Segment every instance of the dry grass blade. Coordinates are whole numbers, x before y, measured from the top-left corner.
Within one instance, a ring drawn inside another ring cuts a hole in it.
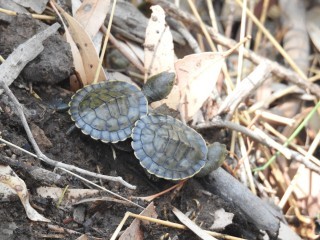
[[[126,221],[129,217],[133,217],[144,221],[150,221],[150,222],[162,225],[169,227],[175,228],[183,230],[187,230],[188,229],[186,226],[168,221],[161,220],[136,214],[130,212],[126,212],[125,216],[124,217],[118,226],[116,230],[112,236],[110,240],[115,240],[122,228]],[[246,239],[231,236],[210,231],[206,231],[205,229],[205,232],[214,237],[218,237],[222,239],[233,240],[244,240]]]
[[[272,43],[279,52],[290,65],[299,75],[301,77],[306,80],[307,78],[306,76],[296,64],[292,59],[286,52],[278,42],[271,34],[260,22],[254,15],[250,10],[246,9],[246,12],[247,14],[258,27]],[[241,0],[236,0],[237,3],[243,8],[244,8],[244,5]]]
[[[114,0],[113,3],[111,11],[110,20],[109,18],[107,30],[103,45],[101,52],[100,58],[98,64],[93,81],[93,83],[97,83],[100,80],[101,76],[100,72],[104,70],[102,68],[102,64],[105,54],[107,45],[109,38],[110,33],[113,19],[114,14],[117,1],[118,0]]]
[[[216,240],[216,238],[211,236],[207,233],[204,231],[193,222],[179,210],[177,208],[173,208],[173,212],[179,220],[183,223],[192,231],[199,237],[204,240]]]
[[[55,21],[56,19],[56,17],[55,16],[51,16],[38,14],[31,14],[32,17],[36,19],[43,20],[50,20]],[[1,8],[0,7],[0,12],[10,15],[14,16],[18,14],[17,13],[13,11]]]

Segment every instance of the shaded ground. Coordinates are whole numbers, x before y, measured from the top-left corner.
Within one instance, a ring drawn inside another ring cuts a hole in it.
[[[78,129],[66,136],[66,132],[73,124],[67,112],[56,112],[55,106],[70,100],[71,93],[59,87],[50,87],[42,85],[34,85],[34,90],[40,96],[42,100],[36,98],[17,82],[10,87],[29,113],[28,122],[36,125],[41,128],[52,145],[44,146],[43,142],[38,142],[42,150],[51,158],[89,170],[97,172],[97,165],[103,174],[112,175],[120,175],[127,181],[137,186],[137,190],[133,191],[113,182],[103,182],[105,187],[126,197],[137,196],[146,196],[165,189],[174,184],[163,180],[153,181],[149,179],[134,157],[132,153],[116,150],[117,160],[113,159],[112,151],[110,146],[82,134]],[[123,217],[126,211],[140,213],[139,209],[122,205],[118,203],[110,202],[84,204],[85,210],[85,217],[83,223],[78,223],[72,220],[74,208],[70,205],[57,208],[51,199],[43,199],[36,196],[35,189],[43,183],[33,181],[27,173],[18,168],[13,168],[20,177],[25,180],[31,194],[31,202],[33,207],[56,225],[82,233],[87,233],[103,239],[109,239]],[[231,235],[253,239],[257,238],[258,233],[232,205],[205,191],[197,181],[191,178],[181,191],[169,193],[155,201],[156,208],[160,219],[178,222],[170,210],[174,205],[184,213],[188,212],[191,219],[197,217],[197,223],[205,229],[209,229],[214,220],[213,214],[216,209],[223,208],[227,211],[235,213],[234,223],[228,226],[223,232]],[[0,204],[0,239],[40,239],[44,237],[74,239],[79,235],[73,236],[48,229],[48,224],[29,221],[19,200],[14,200]],[[0,103],[3,112],[0,115],[0,130],[3,138],[28,150],[33,151],[18,118],[14,113],[14,109],[3,93]],[[144,239],[157,239],[165,235],[167,239],[177,236],[181,239],[198,239],[195,235],[187,231],[177,230],[158,225],[152,225],[143,228]],[[15,158],[30,165],[43,167],[52,170],[50,166],[43,165],[36,159],[7,146],[2,146],[0,154]],[[65,184],[58,186],[63,188],[67,185],[71,188],[85,188],[89,187],[77,179],[63,174],[66,178]],[[141,200],[139,204],[146,206]]]

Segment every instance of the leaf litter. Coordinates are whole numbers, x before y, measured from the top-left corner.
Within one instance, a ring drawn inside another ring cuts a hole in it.
[[[255,42],[255,52],[245,48],[243,55],[256,63],[267,62],[266,72],[273,73],[268,79],[260,78],[267,87],[272,86],[265,95],[255,95],[257,90],[264,91],[255,79],[248,78],[243,74],[243,82],[238,83],[234,89],[228,78],[235,81],[236,75],[231,69],[237,69],[222,53],[210,52],[200,30],[204,26],[215,42],[227,48],[236,45],[227,30],[224,35],[212,33],[211,28],[205,25],[191,14],[162,1],[157,1],[163,8],[158,5],[153,6],[147,29],[139,51],[139,42],[118,30],[113,30],[116,38],[111,37],[113,43],[120,40],[134,50],[129,54],[138,54],[130,60],[137,67],[143,60],[145,69],[131,67],[126,73],[139,84],[148,77],[164,71],[174,71],[177,77],[175,86],[170,95],[158,105],[165,104],[179,112],[182,119],[187,123],[192,119],[194,125],[202,126],[198,130],[209,136],[208,141],[214,141],[209,126],[221,119],[226,122],[222,125],[238,133],[226,140],[232,157],[223,167],[245,184],[250,186],[260,197],[268,198],[281,208],[287,221],[291,224],[298,220],[299,226],[293,225],[296,234],[286,228],[284,234],[292,239],[299,239],[298,234],[305,239],[315,239],[318,233],[316,229],[320,203],[319,176],[320,161],[317,152],[319,144],[319,128],[318,113],[313,110],[319,96],[316,92],[318,76],[317,52],[313,54],[312,66],[307,61],[304,57],[304,65],[299,64],[297,56],[310,56],[307,45],[300,49],[301,53],[289,50],[292,38],[287,38],[292,34],[296,36],[294,47],[299,39],[305,37],[289,30],[283,40],[284,50],[279,49],[279,39],[270,41],[270,31],[276,33],[274,29],[267,30],[257,24],[260,16],[263,23],[276,24],[274,18],[266,19],[258,14],[260,7],[265,14],[278,7],[278,4],[261,5],[262,1],[256,5],[256,17],[247,9],[248,22],[252,21],[258,25],[258,31],[263,32],[261,42]],[[85,1],[73,17],[58,7],[60,12],[67,20],[70,33],[66,30],[67,39],[71,46],[76,71],[81,84],[70,89],[76,89],[92,82],[99,62],[99,58],[92,41],[106,17],[108,1]],[[198,27],[196,38],[202,53],[194,54],[179,54],[173,42],[172,32],[177,29],[165,22],[165,13],[176,19],[182,20],[186,27],[190,27],[190,23]],[[156,209],[161,212],[160,217],[165,219],[176,204],[187,213],[188,209],[178,199],[187,197],[181,193],[172,192],[155,203]],[[77,144],[80,151],[87,151],[85,155],[100,158],[95,148],[106,148],[98,143],[92,143],[90,139],[81,140],[80,134],[72,137]],[[310,10],[306,26],[302,26],[304,35],[307,30],[316,48],[316,17]],[[291,8],[282,7],[283,15],[289,17],[282,27],[290,23],[290,16],[296,11],[307,11],[304,7],[297,8],[298,3],[292,3]],[[275,61],[274,51],[279,51],[296,72],[279,66]],[[234,22],[241,18],[243,3],[237,0]],[[168,236],[195,236],[180,230],[172,230]],[[206,15],[206,10],[212,10],[212,4],[201,8],[200,2],[197,10],[200,16]],[[227,4],[223,4],[220,18],[225,20],[229,16]],[[83,195],[83,201],[91,208],[102,199],[96,198],[89,205],[87,200],[91,197]],[[49,140],[55,143],[59,138],[44,128],[44,134],[49,134]],[[148,188],[140,180],[136,179],[142,188],[137,191],[142,195],[146,195],[143,190]],[[114,217],[119,219],[127,212],[126,206],[122,206],[119,215]],[[264,132],[264,138],[258,143],[252,140],[259,136],[259,131]],[[149,227],[144,227],[139,230],[130,230],[133,235],[148,234],[140,231]],[[259,67],[249,64],[250,72],[257,74]],[[98,79],[105,80],[107,75],[102,68]],[[116,226],[107,230],[103,236],[111,236]],[[201,199],[207,195],[202,192],[198,195],[194,193],[189,195]],[[123,165],[122,156],[119,152],[119,163],[115,164],[110,161],[109,165]],[[259,225],[257,219],[252,219],[248,222],[255,223],[262,231],[265,226]],[[183,189],[192,191],[193,179]],[[216,103],[213,94],[217,94],[224,104]],[[125,173],[134,178],[130,173],[118,166],[117,172]],[[210,214],[218,219],[218,207]],[[216,225],[204,223],[202,227],[209,229]],[[254,88],[245,87],[245,81],[253,83]],[[71,162],[84,157],[79,152]],[[230,23],[222,21],[222,27],[228,29]],[[208,118],[205,114],[211,112],[211,122],[206,122]],[[226,204],[222,209],[226,212],[232,212]],[[221,71],[226,63],[230,72]],[[278,154],[275,150],[282,152],[290,161]],[[129,196],[138,194],[121,190]],[[241,209],[240,200],[233,203]],[[156,237],[156,228],[149,235]],[[222,81],[222,87],[216,92],[217,86]],[[234,126],[226,120],[230,120],[239,125]],[[253,33],[252,29],[248,26],[249,35]],[[306,76],[310,76],[310,82],[305,81]],[[205,109],[214,106],[218,110]],[[1,126],[1,131],[5,130],[6,124]],[[119,186],[113,184],[113,188],[119,190]],[[74,149],[67,146],[70,154]],[[145,191],[154,192],[156,187]],[[222,139],[221,135],[215,135],[217,139]],[[298,128],[306,130],[298,133]],[[161,183],[163,187],[171,183]],[[243,190],[243,198],[248,193]],[[221,214],[227,221],[228,216]],[[228,232],[227,224],[223,229]],[[279,1],[285,7],[285,1]],[[220,132],[214,128],[212,132]],[[255,104],[258,98],[260,104]],[[97,161],[91,159],[91,164]],[[269,161],[270,167],[265,167]],[[251,234],[256,234],[252,228]],[[22,91],[15,91],[17,95]],[[92,150],[83,150],[88,147]],[[266,52],[269,59],[265,58]],[[303,121],[307,117],[309,121]]]

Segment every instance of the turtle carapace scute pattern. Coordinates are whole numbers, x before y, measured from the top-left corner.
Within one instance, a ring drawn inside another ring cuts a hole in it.
[[[162,115],[150,114],[143,117],[136,122],[132,132],[132,146],[135,156],[140,160],[140,164],[150,173],[155,175],[158,177],[173,180],[180,180],[192,177],[204,167],[207,161],[207,154],[208,150],[205,142],[201,135],[191,128],[187,126],[180,121],[169,116]]]
[[[107,81],[89,85],[79,90],[71,99],[69,113],[76,126],[85,134],[89,135],[94,139],[98,139],[104,142],[109,142],[114,143],[132,138],[131,146],[137,159],[139,159],[141,166],[150,173],[160,178],[171,180],[180,180],[189,178],[196,175],[201,177],[220,167],[225,158],[227,153],[226,146],[217,142],[207,147],[205,142],[201,135],[194,130],[177,119],[170,116],[158,114],[148,114],[148,100],[153,101],[156,99],[164,97],[170,92],[174,78],[173,74],[166,73],[155,78],[150,79],[142,90],[130,83],[119,81]],[[162,86],[156,91],[150,91],[157,86]],[[156,85],[157,81],[160,81],[161,85]]]
[[[98,139],[104,142],[110,142],[115,143],[127,139],[131,134],[135,122],[148,113],[148,103],[146,98],[142,92],[135,86],[126,82],[118,81],[107,81],[89,85],[81,89],[72,97],[69,112],[77,127],[81,129],[84,134],[89,135],[94,139]]]

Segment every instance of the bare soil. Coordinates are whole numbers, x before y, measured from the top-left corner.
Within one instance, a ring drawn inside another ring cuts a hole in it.
[[[51,143],[43,144],[44,141],[37,141],[44,153],[53,159],[78,166],[91,171],[97,171],[98,166],[102,173],[108,175],[122,176],[125,180],[137,186],[137,190],[130,190],[116,183],[103,181],[104,186],[114,192],[129,198],[133,196],[147,196],[168,188],[174,184],[170,181],[160,180],[151,180],[145,173],[132,152],[127,152],[116,150],[116,161],[114,157],[110,145],[94,140],[83,134],[77,129],[67,136],[66,132],[73,124],[67,112],[57,112],[56,107],[69,101],[72,93],[59,86],[50,86],[38,84],[34,84],[34,91],[39,95],[41,99],[31,95],[22,82],[17,81],[11,87],[15,95],[26,110],[29,124],[34,124],[44,131],[46,138]],[[72,218],[75,207],[69,206],[61,206],[57,208],[51,199],[43,199],[37,196],[35,192],[36,188],[44,183],[34,181],[27,172],[18,167],[13,167],[17,174],[26,182],[31,194],[31,204],[42,214],[51,220],[53,224],[82,233],[103,239],[109,239],[123,217],[126,211],[140,213],[140,209],[112,202],[104,202],[85,204],[85,217],[83,222],[75,222]],[[188,212],[190,218],[196,219],[196,223],[205,229],[209,229],[214,220],[213,214],[216,209],[222,208],[235,214],[233,224],[229,225],[222,233],[253,239],[258,239],[259,231],[253,226],[234,208],[232,203],[226,202],[203,189],[200,183],[195,179],[190,179],[180,191],[169,193],[155,200],[156,209],[160,219],[179,222],[171,211],[173,206],[185,213]],[[30,239],[55,238],[74,239],[79,236],[77,233],[73,236],[66,233],[61,234],[48,229],[48,223],[33,222],[28,219],[19,200],[13,199],[12,201],[0,203],[0,239]],[[14,113],[14,109],[6,95],[2,93],[0,103],[2,111],[0,115],[0,130],[3,138],[29,151],[33,151],[19,119]],[[180,239],[197,239],[196,235],[188,231],[179,230],[152,224],[143,228],[144,239],[158,239],[162,236],[167,236],[163,239],[171,239],[176,236]],[[20,161],[32,166],[37,166],[51,170],[53,169],[40,161],[8,146],[2,146],[0,154],[10,157],[14,157]],[[65,177],[65,181],[58,187],[81,188],[88,188],[86,184],[74,177],[60,173]],[[146,202],[136,201],[143,206],[147,206]],[[124,225],[128,226],[132,219]]]

